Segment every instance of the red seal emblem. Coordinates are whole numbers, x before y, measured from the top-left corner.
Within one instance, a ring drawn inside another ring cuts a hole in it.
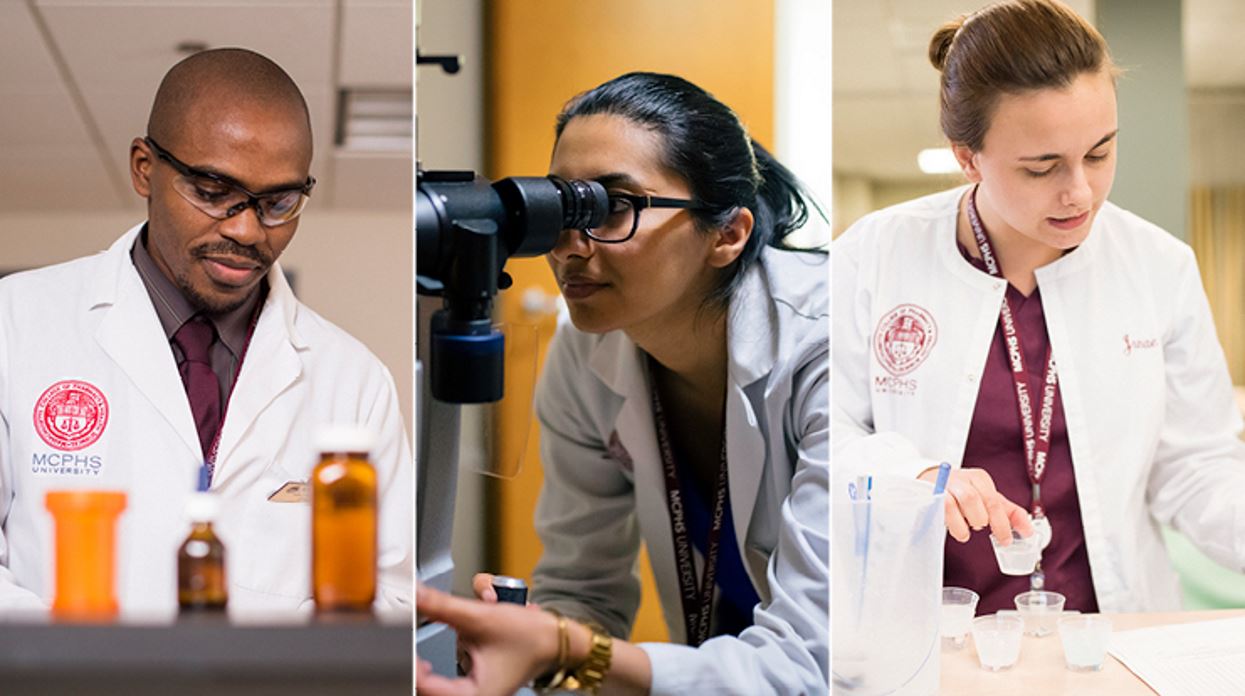
[[[34,410],[34,424],[39,435],[51,447],[65,451],[74,451],[86,448],[98,441],[106,426],[109,413],[108,403],[102,392],[90,383],[76,380],[65,380],[52,385],[39,397]]]
[[[874,348],[877,359],[887,371],[896,376],[904,375],[916,369],[929,355],[937,339],[937,327],[931,315],[921,307],[911,304],[900,304],[881,318],[874,335]]]

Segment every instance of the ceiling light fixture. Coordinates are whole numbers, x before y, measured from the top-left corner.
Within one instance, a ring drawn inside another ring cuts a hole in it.
[[[917,159],[918,166],[924,174],[946,174],[959,173],[961,168],[950,148],[932,148],[920,150]]]

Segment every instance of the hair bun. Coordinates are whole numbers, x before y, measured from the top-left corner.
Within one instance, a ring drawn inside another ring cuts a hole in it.
[[[951,45],[958,31],[963,24],[965,18],[961,17],[945,24],[936,31],[931,40],[928,51],[928,56],[931,63],[938,71],[943,71]]]

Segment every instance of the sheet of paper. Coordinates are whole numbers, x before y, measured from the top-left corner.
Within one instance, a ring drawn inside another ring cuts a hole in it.
[[[1161,696],[1204,696],[1208,694],[1245,694],[1245,618],[1219,620],[1161,626],[1113,633],[1109,652]]]

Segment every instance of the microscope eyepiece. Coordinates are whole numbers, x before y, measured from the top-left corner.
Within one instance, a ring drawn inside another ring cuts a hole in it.
[[[561,196],[562,208],[562,229],[581,229],[598,227],[604,222],[609,210],[609,199],[604,187],[596,181],[577,179],[566,180],[555,176],[548,176]]]

